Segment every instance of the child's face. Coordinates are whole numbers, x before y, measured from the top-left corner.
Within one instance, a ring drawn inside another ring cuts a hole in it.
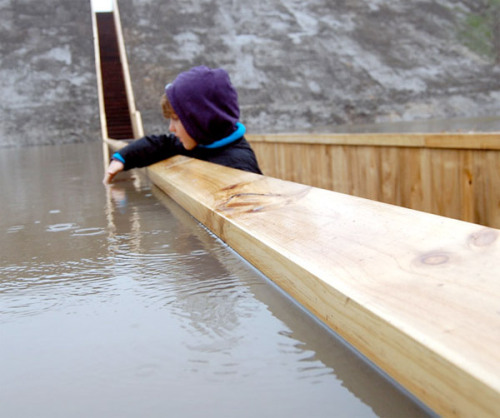
[[[175,134],[180,140],[182,144],[186,150],[192,150],[197,146],[197,142],[188,134],[181,122],[179,118],[175,115],[173,115],[170,120],[169,131]]]

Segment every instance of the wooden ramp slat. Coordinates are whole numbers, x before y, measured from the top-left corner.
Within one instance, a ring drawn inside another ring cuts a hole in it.
[[[184,157],[178,156],[149,167],[148,173],[153,182],[217,235],[367,357],[435,411],[447,416],[496,416],[500,403],[500,231],[446,218],[232,169]]]
[[[96,18],[100,67],[100,72],[104,105],[104,114],[106,118],[107,134],[108,137],[118,139],[128,139],[134,137],[132,121],[125,84],[125,77],[121,60],[118,35],[113,12],[100,12],[95,14]]]

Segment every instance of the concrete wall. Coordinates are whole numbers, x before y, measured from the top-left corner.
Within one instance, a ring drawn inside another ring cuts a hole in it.
[[[466,28],[466,18],[475,12],[466,0],[422,0],[409,2],[405,0],[251,0],[190,0],[182,1],[134,0],[119,0],[125,39],[139,108],[142,112],[146,131],[166,129],[158,108],[158,98],[165,84],[179,72],[195,65],[224,66],[230,73],[239,92],[244,122],[253,133],[321,131],[334,133],[343,124],[353,125],[451,118],[484,118],[497,115],[500,108],[500,68],[495,66],[493,58],[476,53],[465,45],[461,34]],[[460,125],[458,129],[469,129],[468,123]]]
[[[58,0],[0,0],[0,97],[0,146],[13,146],[47,144],[100,140],[96,82],[90,6],[90,1]]]

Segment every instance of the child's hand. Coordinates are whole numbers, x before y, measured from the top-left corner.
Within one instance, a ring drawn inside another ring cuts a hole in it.
[[[124,164],[121,162],[117,160],[112,160],[109,165],[105,173],[105,175],[103,179],[103,183],[106,184],[110,184],[117,173],[121,172],[124,168]]]

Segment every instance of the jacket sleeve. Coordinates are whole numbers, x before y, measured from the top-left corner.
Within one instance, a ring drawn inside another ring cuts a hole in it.
[[[181,153],[183,149],[182,145],[177,137],[172,134],[167,135],[150,135],[134,141],[114,154],[113,158],[118,160],[124,163],[124,170],[127,170],[138,167],[145,167],[175,155]]]

